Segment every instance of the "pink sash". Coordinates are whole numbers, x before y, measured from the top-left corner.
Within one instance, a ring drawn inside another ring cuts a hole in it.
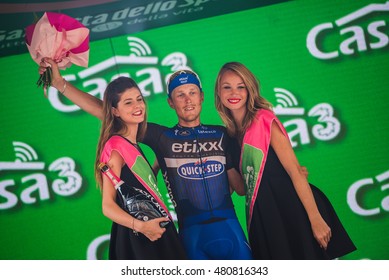
[[[133,173],[137,179],[153,197],[168,214],[170,219],[172,219],[159,191],[157,186],[157,182],[153,172],[148,163],[141,153],[129,142],[122,137],[115,135],[110,138],[106,143],[103,150],[100,158],[100,162],[106,163],[109,161],[111,154],[113,150],[117,151],[122,157],[129,168]]]
[[[264,109],[260,109],[249,128],[247,129],[243,139],[240,162],[240,168],[244,181],[246,193],[246,212],[247,228],[249,229],[251,224],[253,209],[257,195],[267,157],[271,138],[271,129],[273,121],[275,121],[281,129],[285,136],[288,137],[288,134],[283,126],[272,111]]]

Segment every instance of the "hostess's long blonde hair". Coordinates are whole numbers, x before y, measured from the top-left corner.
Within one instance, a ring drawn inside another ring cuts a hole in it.
[[[98,184],[101,189],[102,185],[102,176],[101,172],[99,168],[101,154],[104,147],[106,143],[110,137],[116,134],[124,135],[127,134],[127,127],[123,121],[119,117],[114,116],[112,108],[117,108],[118,103],[122,94],[128,89],[135,88],[140,90],[137,84],[133,79],[126,77],[119,77],[109,83],[105,91],[103,101],[103,111],[104,117],[102,123],[97,149],[95,163],[95,177]],[[137,141],[141,141],[146,133],[147,127],[147,115],[145,111],[145,117],[143,121],[138,126],[137,137]]]
[[[231,136],[241,140],[243,137],[246,130],[251,124],[255,117],[258,110],[263,109],[272,110],[272,105],[264,98],[260,94],[260,85],[259,81],[251,71],[244,65],[238,62],[228,62],[222,66],[218,74],[215,85],[215,106],[221,118],[227,129],[227,131]],[[246,105],[247,112],[241,124],[237,124],[234,119],[230,110],[222,104],[219,94],[221,89],[221,81],[223,74],[228,71],[235,72],[243,81],[246,87],[248,93]]]

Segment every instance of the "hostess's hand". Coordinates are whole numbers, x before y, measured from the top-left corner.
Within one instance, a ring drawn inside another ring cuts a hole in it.
[[[56,88],[58,91],[63,92],[65,87],[66,82],[61,75],[59,70],[58,65],[55,61],[49,58],[43,58],[38,70],[40,75],[45,75],[46,72],[46,75],[48,71],[50,71],[51,79],[51,83],[47,86],[52,86]]]
[[[160,239],[166,230],[165,228],[161,228],[160,223],[162,222],[169,221],[169,218],[165,217],[161,217],[163,218],[157,218],[146,222],[142,222],[138,220],[135,221],[134,225],[135,229],[134,230],[139,232],[145,235],[149,240],[154,241]]]
[[[326,250],[330,241],[332,235],[331,234],[331,230],[330,228],[321,216],[319,215],[311,221],[311,225],[313,233],[314,236],[318,243],[319,243],[320,247]]]

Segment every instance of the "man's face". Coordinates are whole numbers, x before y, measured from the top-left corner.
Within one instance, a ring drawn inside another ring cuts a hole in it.
[[[202,107],[203,98],[203,94],[198,87],[194,84],[185,84],[175,88],[171,94],[171,98],[168,98],[168,102],[171,108],[175,110],[179,120],[179,124],[186,127],[192,127],[200,125],[200,114]]]

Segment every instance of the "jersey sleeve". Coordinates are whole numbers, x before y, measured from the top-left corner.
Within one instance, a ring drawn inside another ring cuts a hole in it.
[[[238,171],[240,170],[239,164],[240,164],[241,147],[237,139],[235,138],[231,138],[230,152],[229,153],[232,158],[231,160],[234,168]]]
[[[141,142],[142,143],[148,146],[153,150],[154,150],[157,148],[158,142],[162,133],[163,133],[165,127],[162,126],[154,123],[147,123],[147,129],[144,137]]]
[[[226,150],[225,148],[226,164],[226,170],[228,170],[234,168],[239,171],[240,148],[237,139],[230,136],[226,133],[225,134],[225,140],[226,146],[225,144]]]

